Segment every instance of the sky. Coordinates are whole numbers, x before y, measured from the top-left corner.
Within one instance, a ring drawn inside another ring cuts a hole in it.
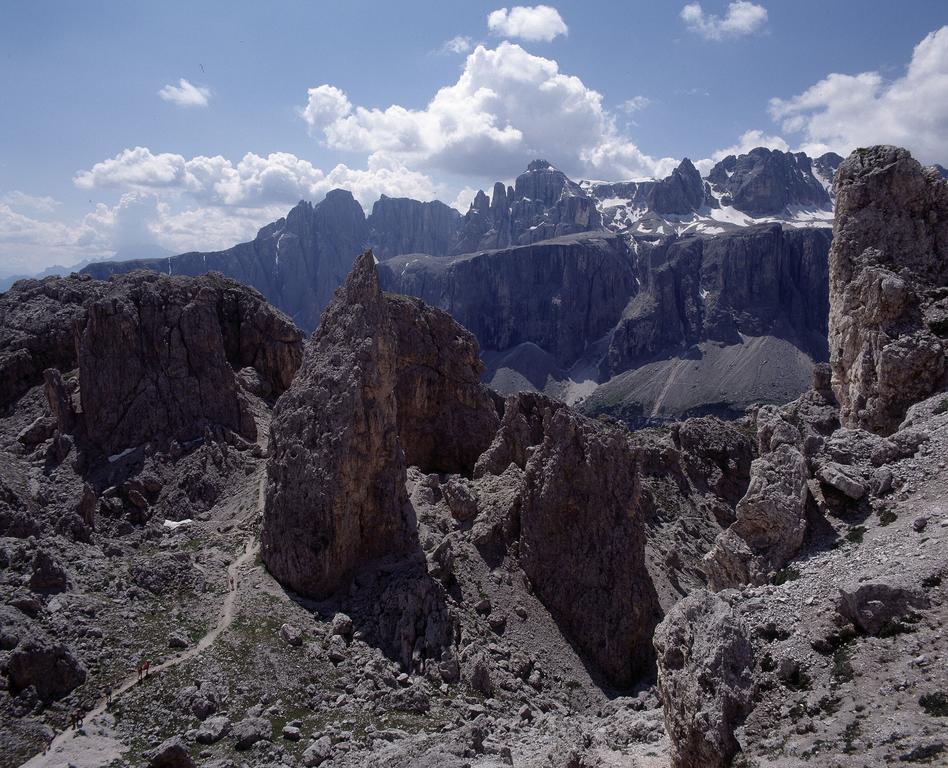
[[[0,3],[0,277],[112,256],[225,248],[253,237],[259,227],[284,215],[300,198],[317,202],[332,188],[349,188],[367,211],[380,194],[442,200],[464,211],[478,188],[513,179],[536,156],[548,160],[574,178],[621,179],[665,176],[686,155],[705,172],[717,159],[760,145],[815,154],[881,142],[904,145],[922,162],[948,164],[948,3],[943,0],[703,0],[565,0],[545,5],[503,6],[497,2],[393,1],[152,2],[35,0]]]

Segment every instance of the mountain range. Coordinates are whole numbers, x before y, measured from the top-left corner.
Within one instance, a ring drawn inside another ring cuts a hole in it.
[[[367,216],[348,190],[334,190],[316,205],[301,200],[285,217],[262,228],[254,240],[222,251],[90,264],[81,271],[100,279],[142,268],[174,275],[198,275],[215,270],[254,287],[308,333],[318,327],[321,313],[363,249],[371,247],[380,263],[380,278],[386,290],[416,296],[448,312],[477,336],[486,364],[485,381],[503,394],[521,390],[545,392],[594,414],[612,414],[632,423],[660,422],[695,414],[738,415],[755,402],[784,402],[807,389],[813,364],[827,360],[827,262],[833,213],[832,180],[842,158],[832,153],[813,159],[804,154],[759,148],[720,160],[704,177],[687,158],[665,179],[614,182],[573,180],[545,160],[534,160],[510,187],[497,181],[489,195],[479,190],[465,215],[442,203],[382,196]]]

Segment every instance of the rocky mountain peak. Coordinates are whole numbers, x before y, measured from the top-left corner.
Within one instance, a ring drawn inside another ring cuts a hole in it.
[[[776,215],[786,213],[790,206],[828,207],[831,202],[827,190],[814,176],[810,159],[803,153],[792,153],[758,147],[743,155],[727,157],[715,165],[709,173],[708,178],[714,192],[719,196],[721,204],[730,205],[740,211],[753,216]]]
[[[528,164],[527,169],[528,172],[535,171],[539,171],[551,169],[553,168],[552,164],[543,159],[535,159]]]
[[[705,201],[704,183],[698,170],[688,158],[684,158],[677,168],[675,168],[670,176],[656,183],[648,193],[647,202],[650,209],[657,214],[688,214],[700,209]]]

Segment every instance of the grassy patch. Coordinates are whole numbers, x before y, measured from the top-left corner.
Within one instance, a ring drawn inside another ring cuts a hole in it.
[[[791,581],[794,581],[800,578],[800,571],[792,567],[786,567],[776,572],[773,583],[777,586],[779,586]]]
[[[910,752],[903,755],[899,758],[901,762],[921,764],[931,764],[933,760],[945,751],[945,746],[942,742],[928,745],[917,747]]]
[[[840,698],[833,696],[824,696],[819,700],[818,705],[823,713],[830,715],[834,714],[839,711],[841,704]]]
[[[831,674],[834,682],[839,683],[851,681],[856,676],[851,662],[852,654],[852,648],[847,644],[845,644],[835,650],[833,656],[833,665]]]
[[[948,717],[948,694],[942,691],[924,695],[920,697],[919,702],[922,708],[928,715],[936,717]]]
[[[885,508],[878,512],[879,521],[881,526],[885,526],[889,525],[897,520],[897,516],[895,512],[889,508]]]
[[[854,526],[847,534],[846,538],[850,543],[859,544],[863,542],[864,536],[866,530],[865,526]]]
[[[858,739],[862,732],[861,726],[856,720],[847,725],[844,730],[843,737],[844,746],[842,751],[846,754],[853,754],[856,749],[854,742]]]

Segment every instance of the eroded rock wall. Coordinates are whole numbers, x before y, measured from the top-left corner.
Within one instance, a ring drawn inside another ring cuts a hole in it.
[[[906,150],[888,146],[878,146],[855,151],[840,167],[836,179],[837,204],[833,243],[830,254],[830,301],[829,337],[834,389],[839,400],[843,425],[887,434],[896,430],[908,406],[942,387],[945,373],[945,344],[942,337],[948,333],[948,299],[943,295],[948,279],[948,185],[934,169],[924,169]]]

